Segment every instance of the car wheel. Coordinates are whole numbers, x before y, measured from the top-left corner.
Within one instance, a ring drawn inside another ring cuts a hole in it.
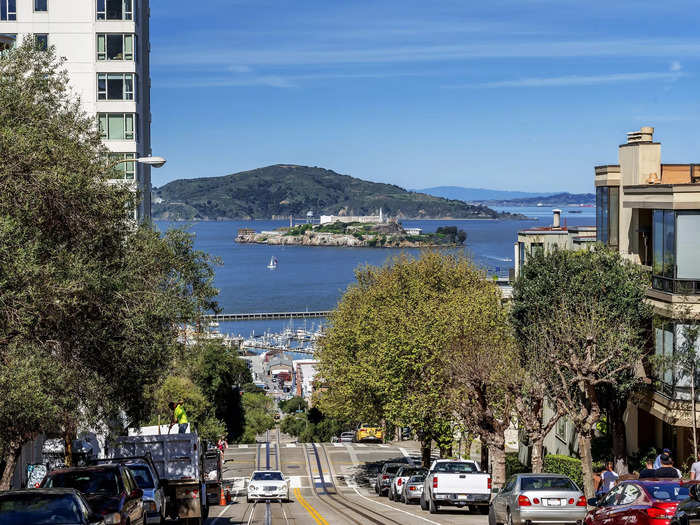
[[[485,515],[490,514],[490,506],[486,505],[482,505],[477,507],[478,513],[481,515]]]
[[[495,513],[494,509],[491,507],[489,507],[488,518],[488,525],[497,525]]]
[[[423,495],[421,495],[420,500],[420,505],[421,509],[425,511],[428,510],[425,500]]]
[[[388,498],[390,501],[394,501],[394,495],[393,490],[390,489],[388,494]]]
[[[435,504],[435,503],[431,498],[428,503],[429,507],[429,509],[428,509],[430,514],[437,514],[439,511],[439,506]]]

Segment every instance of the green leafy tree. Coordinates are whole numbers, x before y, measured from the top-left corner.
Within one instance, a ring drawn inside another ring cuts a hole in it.
[[[308,404],[304,398],[297,396],[291,397],[291,399],[279,402],[279,406],[283,413],[288,414],[294,413],[300,410],[305,412],[308,408]]]
[[[273,407],[273,400],[264,394],[248,393],[242,394],[242,401],[244,412],[244,419],[245,423],[244,430],[241,440],[246,443],[254,442],[257,436],[275,427],[275,423]]]
[[[601,246],[594,250],[578,251],[560,251],[534,256],[525,264],[514,288],[512,320],[519,341],[522,361],[526,364],[544,360],[548,366],[530,367],[529,371],[537,381],[546,386],[548,398],[565,414],[577,429],[586,496],[593,497],[591,440],[604,412],[614,404],[623,402],[642,381],[635,372],[645,354],[650,311],[644,300],[648,282],[641,268],[623,260],[619,254]],[[619,463],[626,462],[624,423],[620,421],[621,412],[610,409],[607,416],[613,428],[614,448]]]
[[[69,463],[70,445],[79,428],[126,414],[128,425],[146,420],[152,409],[148,402],[164,377],[175,348],[179,323],[195,322],[203,310],[215,308],[212,262],[206,255],[192,250],[192,237],[178,230],[161,235],[148,225],[136,226],[125,211],[135,209],[135,197],[126,186],[106,182],[120,174],[109,170],[109,160],[93,118],[85,115],[70,90],[67,76],[53,50],[39,51],[27,40],[0,56],[0,277],[0,380],[10,385],[34,376],[25,383],[35,385],[31,396],[5,396],[2,414],[28,413],[0,432],[5,465],[0,490],[6,488],[21,446],[40,432],[58,432],[64,436]]]
[[[677,332],[678,330],[678,339],[675,357],[680,368],[687,380],[690,390],[690,400],[696,400],[697,383],[700,355],[700,325],[687,309],[678,316]],[[693,443],[694,453],[693,458],[698,458],[697,421],[697,411],[691,408],[691,418],[693,433]]]

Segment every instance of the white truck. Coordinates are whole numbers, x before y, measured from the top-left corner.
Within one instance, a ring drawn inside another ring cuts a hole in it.
[[[420,501],[421,508],[435,514],[441,506],[449,506],[464,507],[468,505],[477,508],[481,514],[487,514],[491,497],[491,475],[485,472],[481,472],[477,462],[469,460],[437,460],[432,463],[424,482],[423,491]]]
[[[206,488],[202,465],[203,457],[200,440],[196,433],[172,434],[143,434],[117,437],[108,457],[123,457],[144,456],[149,454],[162,482],[166,497],[166,515],[172,518],[184,519],[186,524],[201,525],[207,519],[208,511]]]

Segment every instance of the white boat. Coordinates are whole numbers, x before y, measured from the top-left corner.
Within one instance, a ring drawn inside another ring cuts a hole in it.
[[[273,256],[267,266],[268,269],[276,269],[278,264],[278,262],[277,258]]]

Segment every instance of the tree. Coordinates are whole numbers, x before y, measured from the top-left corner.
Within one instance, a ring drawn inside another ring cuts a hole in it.
[[[245,442],[254,442],[257,436],[275,427],[275,422],[273,414],[273,403],[272,399],[264,394],[244,393],[242,396],[242,402],[244,410],[245,428],[241,440]]]
[[[586,492],[589,497],[593,496],[592,477],[591,438],[611,397],[621,397],[625,400],[641,380],[634,371],[640,365],[646,349],[645,329],[650,319],[650,310],[644,301],[648,281],[639,267],[623,260],[619,254],[601,246],[596,249],[576,252],[560,251],[534,256],[526,263],[514,287],[512,320],[525,360],[544,359],[547,365],[529,370],[535,380],[546,386],[548,399],[552,399],[556,409],[563,410],[577,430]],[[614,450],[624,449],[624,432],[612,432],[618,443]],[[610,411],[608,416],[621,417],[620,412]],[[622,425],[621,421],[611,421],[612,425]],[[615,458],[620,462],[627,460],[623,457]]]
[[[308,405],[305,399],[299,396],[295,396],[290,399],[279,403],[280,408],[284,413],[289,414],[294,413],[298,411],[304,411],[304,412],[308,409]]]
[[[697,413],[695,409],[695,404],[697,388],[697,381],[700,355],[700,324],[691,316],[690,312],[685,311],[677,318],[678,324],[676,329],[678,338],[676,352],[676,358],[681,371],[682,371],[690,388],[690,401],[691,417],[693,432],[693,443],[694,453],[693,458],[698,458],[697,426]]]
[[[27,379],[26,384],[37,385],[30,396],[5,396],[3,414],[27,413],[28,417],[19,418],[0,435],[6,465],[0,490],[4,489],[20,446],[42,432],[56,432],[64,437],[69,463],[71,442],[79,427],[98,424],[124,413],[130,425],[145,420],[152,410],[148,402],[162,380],[175,350],[179,323],[195,322],[204,310],[215,308],[211,258],[192,249],[192,237],[178,230],[161,235],[148,225],[136,225],[124,211],[135,209],[135,196],[125,185],[107,183],[107,179],[119,177],[119,171],[109,171],[109,160],[94,119],[83,114],[69,87],[68,78],[54,52],[35,49],[28,37],[21,45],[0,55],[0,286],[0,379],[11,386]]]
[[[433,438],[443,444],[441,452],[444,456],[451,451],[454,410],[445,387],[451,383],[452,348],[455,341],[476,320],[468,315],[474,311],[469,304],[485,293],[496,299],[498,291],[493,283],[486,283],[484,276],[466,257],[437,251],[424,251],[418,259],[403,255],[395,258],[382,267],[367,266],[356,270],[357,283],[349,287],[336,309],[331,315],[328,329],[318,351],[320,377],[327,389],[319,398],[319,407],[326,413],[341,420],[370,421],[388,420],[397,425],[420,429],[423,463],[429,463],[431,442]]]

